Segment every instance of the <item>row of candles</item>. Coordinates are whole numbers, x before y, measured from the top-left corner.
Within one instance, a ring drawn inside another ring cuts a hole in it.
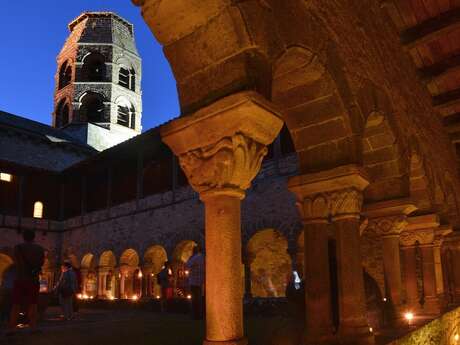
[[[77,294],[77,298],[81,300],[93,300],[94,298],[94,296],[90,296],[86,294]],[[136,301],[140,300],[138,295],[133,295],[129,298],[127,298],[127,300]],[[108,296],[107,299],[110,300],[116,300],[118,299],[113,296]],[[192,298],[191,294],[189,294],[185,297],[190,300],[192,299]],[[159,300],[160,298],[161,300],[161,296],[157,295],[154,297]]]

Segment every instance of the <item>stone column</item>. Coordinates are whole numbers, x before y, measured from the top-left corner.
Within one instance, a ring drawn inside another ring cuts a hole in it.
[[[434,245],[435,237],[439,229],[439,219],[437,215],[432,214],[408,218],[407,230],[403,233],[406,241],[413,245],[418,244],[421,250],[422,256],[423,293],[423,307],[421,311],[423,314],[430,315],[438,315],[440,312],[440,302],[437,294],[435,265],[434,256]]]
[[[243,330],[242,289],[240,204],[245,195],[245,191],[259,171],[262,161],[267,152],[266,146],[272,142],[282,127],[282,122],[270,103],[254,92],[243,92],[222,99],[195,113],[175,120],[161,128],[162,138],[178,157],[181,166],[190,184],[200,195],[205,207],[206,282],[206,339],[204,344],[213,345],[227,345],[246,344]]]
[[[452,273],[454,285],[454,301],[456,304],[460,303],[460,268],[459,270],[460,264],[460,246],[458,245],[453,245],[452,248]]]
[[[87,293],[86,290],[87,279],[88,271],[87,269],[81,269],[80,272],[81,272],[82,280],[82,295],[85,295]]]
[[[405,274],[404,278],[406,294],[406,302],[405,306],[407,310],[413,312],[419,310],[420,308],[419,302],[420,298],[418,295],[417,279],[416,268],[416,247],[410,243],[406,245],[402,242],[402,250],[404,261],[404,270]]]
[[[304,251],[303,260],[305,287],[306,315],[306,326],[305,335],[307,344],[313,344],[326,343],[330,342],[333,337],[333,326],[331,300],[330,271],[328,241],[328,231],[330,226],[329,219],[329,201],[326,195],[321,194],[311,195],[304,195],[305,185],[297,185],[295,184],[299,177],[295,177],[291,179],[289,188],[297,195],[297,205],[303,221],[304,227]]]
[[[289,183],[289,188],[297,194],[304,221],[305,253],[306,306],[307,310],[306,340],[308,344],[316,344],[330,341],[332,330],[332,320],[331,316],[328,247],[328,219],[330,218],[336,234],[336,241],[339,294],[339,326],[338,335],[342,343],[365,344],[373,343],[373,338],[369,331],[366,316],[366,306],[360,250],[360,214],[362,203],[362,192],[368,184],[368,180],[362,169],[353,164],[318,173],[293,177]]]
[[[383,252],[383,261],[386,291],[385,297],[391,302],[396,313],[394,317],[399,320],[402,303],[402,282],[400,252],[400,235],[407,225],[407,215],[415,211],[417,207],[408,200],[403,198],[373,203],[365,205],[363,213],[369,220],[368,231],[372,231],[375,235],[381,239]]]

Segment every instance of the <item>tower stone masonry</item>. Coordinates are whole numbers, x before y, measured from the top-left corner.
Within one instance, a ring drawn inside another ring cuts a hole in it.
[[[136,135],[141,133],[141,117],[142,111],[141,88],[141,60],[135,44],[133,25],[114,13],[110,12],[84,12],[69,24],[70,34],[57,58],[57,72],[55,78],[55,88],[53,122],[53,126],[61,129],[79,140],[100,151],[120,143]]]

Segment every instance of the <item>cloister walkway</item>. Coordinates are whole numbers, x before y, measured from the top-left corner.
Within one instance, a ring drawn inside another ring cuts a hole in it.
[[[13,337],[0,336],[0,345],[127,345],[201,345],[204,334],[204,322],[191,320],[187,315],[179,314],[163,314],[134,309],[126,310],[82,309],[77,319],[67,322],[59,320],[60,311],[56,306],[48,309],[40,328],[44,331],[40,334],[29,334],[26,328]],[[269,344],[276,330],[291,322],[280,317],[249,317],[246,321],[247,334],[251,345]]]

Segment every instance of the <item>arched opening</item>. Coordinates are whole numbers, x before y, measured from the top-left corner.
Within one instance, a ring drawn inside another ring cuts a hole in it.
[[[174,250],[173,255],[172,267],[174,279],[174,292],[176,296],[181,297],[185,297],[187,289],[187,279],[188,273],[185,267],[185,265],[189,259],[193,254],[193,248],[197,245],[195,241],[189,240],[184,240],[179,243]]]
[[[157,275],[163,268],[164,264],[167,260],[167,255],[166,251],[162,246],[158,245],[154,245],[147,249],[144,255],[144,267],[143,267],[146,290],[145,292],[147,297],[154,296],[161,296],[161,288],[157,280]]]
[[[410,167],[410,194],[411,198],[416,204],[417,208],[421,211],[427,211],[431,210],[432,206],[432,194],[430,191],[430,185],[429,180],[426,174],[425,166],[423,158],[417,149],[413,148],[411,152]]]
[[[247,246],[247,251],[249,260],[251,279],[251,292],[254,297],[284,297],[287,284],[291,275],[292,263],[291,259],[288,253],[288,243],[285,237],[278,231],[274,229],[266,229],[257,232],[250,240]]]
[[[13,272],[8,271],[12,268],[13,262],[13,261],[11,257],[5,254],[0,253],[0,286],[3,286],[4,282],[4,279],[11,280],[15,279],[14,278]],[[6,282],[9,284],[10,282],[11,281]]]
[[[121,66],[119,72],[119,85],[124,87],[133,91],[135,91],[136,76],[135,71],[133,68],[129,68],[125,66]]]
[[[105,113],[104,100],[103,96],[97,93],[89,92],[83,96],[81,100],[80,111],[80,120],[83,122],[92,122],[96,123],[105,121]]]
[[[115,269],[116,265],[116,258],[113,252],[109,250],[110,251],[104,251],[101,255],[99,261],[99,269],[102,281],[102,296],[106,298],[113,299],[118,295],[117,286],[117,281]]]
[[[117,124],[134,129],[135,128],[135,124],[136,114],[134,106],[124,97],[120,97],[116,102],[117,106]]]
[[[141,285],[142,275],[139,269],[139,257],[137,253],[134,249],[126,249],[122,254],[120,258],[120,298],[128,299],[137,298],[141,297]]]
[[[380,112],[370,108],[365,126],[363,136],[363,164],[370,178],[370,185],[366,188],[364,195],[367,202],[375,202],[385,200],[396,199],[408,196],[409,192],[408,164],[407,159],[403,158],[399,147],[397,138],[389,123],[386,115]]]
[[[61,65],[61,66],[59,70],[59,74],[58,89],[62,89],[70,83],[72,75],[72,68],[70,64],[66,61]]]
[[[94,52],[85,57],[83,62],[82,73],[82,81],[91,82],[98,82],[105,81],[106,77],[106,71],[105,58],[102,54]]]
[[[41,201],[37,201],[34,203],[33,212],[33,217],[36,218],[43,218],[44,207],[42,202]]]
[[[52,290],[52,289],[54,285],[55,265],[53,258],[50,252],[46,250],[45,253],[45,258],[40,275],[40,292],[42,293],[46,293]]]
[[[70,109],[68,104],[65,99],[62,99],[58,104],[58,106],[56,110],[56,127],[59,128],[66,126],[69,122],[69,115]]]
[[[90,298],[95,298],[98,294],[98,280],[97,267],[97,263],[96,259],[94,255],[89,253],[84,255],[81,261],[80,267],[82,279],[82,293]]]
[[[326,67],[318,57],[310,51],[301,47],[291,47],[274,63],[272,89],[272,101],[280,107],[294,144],[299,160],[299,169],[301,173],[314,172],[330,169],[344,164],[360,163],[360,143],[357,137],[362,119],[351,119],[352,113],[342,99],[342,94],[351,94],[343,74],[336,70],[334,76]],[[339,57],[333,56],[336,58],[339,62]]]

